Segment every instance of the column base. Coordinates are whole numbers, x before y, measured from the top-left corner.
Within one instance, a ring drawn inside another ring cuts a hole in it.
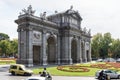
[[[46,66],[47,64],[47,58],[45,58],[47,57],[43,58],[43,66]]]
[[[61,64],[72,64],[72,59],[61,59]]]
[[[87,60],[85,57],[83,60],[82,58],[82,62],[85,62],[86,64]]]
[[[82,58],[81,58],[77,60],[77,63],[82,63]]]
[[[57,60],[56,64],[60,65],[61,63],[60,64],[61,59],[57,59]]]
[[[91,58],[86,61],[90,62],[92,61],[92,60]]]

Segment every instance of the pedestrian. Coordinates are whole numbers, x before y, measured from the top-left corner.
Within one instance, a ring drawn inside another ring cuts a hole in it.
[[[110,80],[110,76],[106,74],[106,80]]]
[[[47,76],[47,72],[45,66],[43,72],[38,72],[42,74],[39,75],[45,77]]]
[[[48,73],[50,72],[47,72],[47,76],[48,80],[52,80],[52,76]]]
[[[101,80],[105,80],[104,77],[105,79],[104,75],[104,71],[102,70],[99,74],[98,79]]]

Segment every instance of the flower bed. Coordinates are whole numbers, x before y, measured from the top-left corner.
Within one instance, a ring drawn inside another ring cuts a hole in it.
[[[62,71],[71,72],[89,72],[90,70],[90,68],[105,69],[109,69],[117,71],[120,71],[120,63],[106,62],[107,63],[102,63],[92,64],[88,66],[87,64],[87,66],[83,65],[76,65],[62,66],[58,66],[57,69]],[[89,69],[88,70],[88,68],[89,68]]]
[[[11,64],[16,63],[16,59],[14,58],[0,58],[0,64]]]
[[[0,58],[0,60],[16,60],[16,58]]]
[[[110,62],[105,64],[108,64],[114,67],[115,68],[120,68],[120,63],[116,63]]]
[[[106,69],[111,68],[113,66],[106,64],[93,64],[89,66],[92,68]]]
[[[58,66],[57,69],[62,71],[71,72],[89,72],[90,70],[88,68],[79,66]]]

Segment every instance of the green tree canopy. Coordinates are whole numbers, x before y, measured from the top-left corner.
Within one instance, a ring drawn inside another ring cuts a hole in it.
[[[7,34],[1,33],[0,34],[0,40],[9,40],[9,36]]]
[[[92,57],[103,58],[107,57],[108,55],[109,44],[113,42],[112,41],[111,34],[109,33],[105,33],[103,36],[101,33],[97,33],[97,34],[93,36],[91,44],[92,48]]]
[[[10,42],[7,40],[4,40],[0,41],[0,43],[1,55],[3,55],[7,56],[10,52]]]

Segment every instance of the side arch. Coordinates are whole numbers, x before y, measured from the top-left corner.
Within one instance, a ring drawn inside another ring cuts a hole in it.
[[[77,43],[76,39],[72,39],[71,44],[71,56],[73,63],[77,63]]]
[[[47,42],[47,51],[46,49],[47,56],[47,60],[48,64],[55,64],[56,62],[56,40],[54,35],[50,35],[49,37],[48,35]]]

